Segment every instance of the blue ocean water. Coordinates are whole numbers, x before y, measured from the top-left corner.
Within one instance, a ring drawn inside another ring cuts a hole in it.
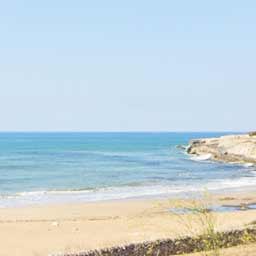
[[[195,161],[181,149],[177,148],[177,145],[187,145],[190,139],[224,135],[224,133],[0,133],[0,207],[17,206],[21,205],[34,204],[79,201],[90,201],[131,198],[136,197],[187,194],[203,191],[205,189],[216,191],[220,190],[245,188],[256,185],[256,173],[252,168],[240,165],[236,165],[208,162]]]

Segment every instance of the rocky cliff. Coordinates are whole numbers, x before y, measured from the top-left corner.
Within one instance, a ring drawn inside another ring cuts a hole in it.
[[[256,164],[256,133],[252,131],[252,133],[240,135],[232,135],[224,136],[217,138],[212,138],[192,140],[187,148],[187,152],[190,154],[196,155],[203,158],[208,159],[225,162],[240,163]]]

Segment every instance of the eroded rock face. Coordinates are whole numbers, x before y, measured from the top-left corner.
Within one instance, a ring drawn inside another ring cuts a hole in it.
[[[232,135],[224,136],[217,138],[213,138],[194,140],[191,141],[187,150],[188,153],[200,156],[204,155],[209,154],[211,155],[211,159],[219,161],[227,162],[244,163],[256,163],[256,136],[251,136],[251,134],[246,134],[244,135]]]

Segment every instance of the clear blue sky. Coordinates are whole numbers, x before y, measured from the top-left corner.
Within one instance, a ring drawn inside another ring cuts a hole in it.
[[[11,131],[19,130],[24,131],[34,130],[47,131],[65,130],[76,131],[158,131],[247,130],[256,129],[256,1],[224,1],[186,0],[173,1],[167,0],[151,1],[147,0],[111,1],[82,1],[49,0],[39,1],[10,1],[1,1],[0,16],[0,114],[1,118],[0,130]]]

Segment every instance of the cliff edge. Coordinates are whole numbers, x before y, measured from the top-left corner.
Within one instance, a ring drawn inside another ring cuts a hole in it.
[[[202,157],[202,158],[214,160],[224,162],[237,163],[241,163],[256,164],[256,132],[252,132],[248,134],[236,135],[230,135],[222,136],[218,138],[213,138],[199,139],[190,141],[187,151],[190,155],[191,154]]]

